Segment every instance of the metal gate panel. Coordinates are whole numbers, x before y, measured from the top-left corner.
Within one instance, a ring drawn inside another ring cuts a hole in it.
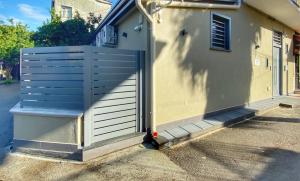
[[[144,52],[131,50],[123,50],[111,48],[101,48],[88,46],[32,48],[22,49],[21,54],[20,70],[21,78],[21,90],[20,94],[22,107],[53,109],[58,109],[81,110],[84,112],[84,147],[90,146],[93,143],[133,133],[139,132],[144,128],[143,88],[143,70]]]
[[[24,107],[52,109],[59,109],[82,110],[84,99],[83,92],[85,87],[83,85],[85,56],[86,58],[85,46],[67,46],[65,47],[54,47],[32,48],[26,48],[21,51],[20,71],[21,77],[21,91],[20,89],[21,106]]]
[[[91,52],[92,53],[91,70],[91,96],[90,117],[92,126],[91,127],[91,143],[93,143],[122,136],[138,132],[140,129],[140,108],[141,104],[139,96],[140,96],[140,75],[140,62],[141,60],[139,51],[113,49],[99,48],[93,48]]]

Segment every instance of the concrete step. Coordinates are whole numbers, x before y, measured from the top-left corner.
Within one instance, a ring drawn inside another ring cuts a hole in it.
[[[293,108],[295,106],[293,104],[281,103],[280,102],[279,106],[285,108]]]
[[[188,123],[184,125],[180,125],[174,128],[169,129],[159,132],[158,137],[153,140],[152,144],[158,149],[162,149],[170,147],[184,141],[197,137],[204,135],[225,127],[230,127],[231,125],[252,117],[255,116],[255,111],[246,109],[247,108],[243,108],[223,113],[197,121],[198,122]]]

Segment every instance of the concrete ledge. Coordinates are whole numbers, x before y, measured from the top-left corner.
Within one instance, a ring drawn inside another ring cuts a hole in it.
[[[246,109],[239,109],[232,111],[228,112],[201,120],[198,120],[198,122],[190,123],[185,125],[181,125],[176,128],[168,129],[158,133],[159,135],[152,143],[156,148],[161,149],[170,147],[184,141],[204,135],[221,128],[230,126],[231,125],[244,120],[255,116],[255,111]]]
[[[80,161],[82,158],[81,159],[82,151],[76,147],[78,147],[79,146],[72,144],[51,143],[47,142],[32,141],[24,140],[14,140],[13,147],[13,152],[18,152],[27,154],[44,156],[53,157],[59,158],[76,160]]]
[[[55,109],[35,108],[21,108],[19,103],[10,110],[13,114],[14,128],[14,142],[13,144],[14,148],[33,150],[41,150],[44,152],[48,151],[51,152],[68,152],[72,153],[78,151],[76,150],[81,149],[83,132],[83,121],[82,119],[83,115],[82,111],[74,110]]]
[[[69,152],[74,152],[78,150],[78,145],[74,144],[66,144],[58,143],[44,142],[38,141],[20,140],[14,140],[13,143],[13,147],[16,148],[26,148],[31,149],[48,150],[56,151]]]
[[[108,140],[104,142],[100,142],[93,145],[84,149],[82,155],[82,161],[88,161],[95,158],[120,150],[136,145],[143,143],[144,137],[145,137],[145,133],[137,133],[135,134],[129,135],[121,138],[121,139]]]
[[[30,108],[28,107],[22,108],[19,101],[19,103],[17,104],[11,109],[10,110],[11,113],[16,114],[30,115],[43,116],[62,117],[78,118],[83,116],[83,111],[81,110],[74,110],[60,109],[46,108]]]
[[[18,153],[26,154],[30,155],[34,155],[44,157],[49,157],[62,159],[78,161],[82,161],[82,150],[79,149],[75,152],[65,152],[59,151],[47,150],[31,149],[25,148],[19,147],[21,148],[15,148],[14,147],[13,152]]]

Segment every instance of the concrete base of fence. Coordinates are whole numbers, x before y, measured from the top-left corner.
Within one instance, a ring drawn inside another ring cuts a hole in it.
[[[146,134],[147,133],[134,133],[136,134],[132,134],[125,136],[123,136],[119,138],[116,138],[100,142],[97,143],[89,147],[83,149],[82,156],[82,161],[88,161],[98,157],[101,156],[120,150],[136,145],[140,144],[144,142],[144,138]]]
[[[48,142],[29,141],[23,140],[15,140],[13,141],[13,145],[12,152],[14,152],[21,153],[30,155],[43,156],[57,158],[72,160],[82,161],[82,149],[78,149],[78,146],[73,144],[52,143]]]
[[[95,143],[88,147],[83,147],[84,143],[83,125],[84,123],[82,111],[70,110],[54,109],[32,108],[21,108],[19,103],[10,110],[14,116],[14,132],[13,151],[28,154],[45,156],[82,161],[87,161],[103,155],[139,144],[143,143],[145,133],[135,133]]]
[[[60,152],[66,155],[76,153],[81,150],[83,142],[83,114],[81,111],[71,110],[53,109],[21,108],[19,103],[10,110],[14,116],[14,150],[19,150],[23,152],[47,152],[52,153]]]

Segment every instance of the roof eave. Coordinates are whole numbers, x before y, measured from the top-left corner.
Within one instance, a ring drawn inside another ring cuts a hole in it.
[[[117,3],[109,12],[101,22],[97,28],[96,31],[96,33],[98,33],[104,25],[110,24],[116,21],[112,21],[119,18],[122,16],[128,12],[134,7],[135,7],[135,1],[133,0],[121,0],[117,2]]]
[[[293,1],[287,0],[266,0],[262,1],[252,0],[244,0],[245,3],[254,8],[262,12],[263,12],[273,18],[289,27],[295,31],[300,32],[300,23],[299,18],[300,20],[300,8],[295,4],[291,2]]]

